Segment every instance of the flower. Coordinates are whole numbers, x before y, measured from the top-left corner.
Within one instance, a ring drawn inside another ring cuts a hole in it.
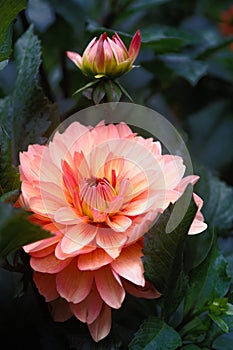
[[[219,28],[223,35],[227,37],[233,35],[233,6],[230,6],[227,10],[223,11],[220,15],[220,19]],[[230,48],[233,49],[233,42],[231,45],[230,43]]]
[[[133,64],[139,52],[141,39],[140,38],[140,31],[138,30],[135,34],[131,42],[129,49],[127,50],[124,44],[116,32],[111,39],[107,36],[106,32],[100,35],[99,40],[95,37],[88,45],[84,51],[83,56],[81,56],[77,53],[68,51],[67,55],[78,67],[82,71],[84,75],[91,77],[99,78],[103,77],[114,78],[118,77],[129,71],[133,68]]]
[[[49,303],[52,315],[55,321],[64,321],[73,315],[81,321],[86,323],[94,340],[99,341],[109,333],[111,326],[111,308],[120,308],[127,292],[136,296],[147,298],[158,298],[160,294],[153,285],[145,281],[142,259],[143,236],[159,214],[167,208],[170,202],[174,203],[182,194],[189,183],[193,184],[198,180],[198,176],[183,177],[185,169],[181,156],[162,155],[160,143],[137,135],[124,123],[106,125],[103,121],[95,127],[87,127],[74,121],[63,133],[56,132],[51,142],[47,145],[30,145],[27,152],[20,153],[20,173],[22,184],[22,193],[18,203],[34,213],[30,216],[31,221],[54,233],[52,237],[25,246],[24,250],[31,256],[30,263],[34,273],[34,281],[39,291]],[[202,201],[198,196],[193,195],[199,209],[188,234],[194,234],[202,231],[207,227],[200,212]]]

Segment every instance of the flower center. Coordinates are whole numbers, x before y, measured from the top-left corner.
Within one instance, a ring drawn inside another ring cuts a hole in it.
[[[105,222],[107,214],[109,214],[110,210],[110,203],[116,198],[117,194],[115,189],[112,185],[107,178],[99,178],[91,177],[93,178],[85,179],[80,189],[80,198],[81,200],[83,213],[89,217],[92,221],[97,222]]]

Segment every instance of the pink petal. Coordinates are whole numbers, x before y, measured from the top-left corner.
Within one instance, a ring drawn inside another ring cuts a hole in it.
[[[113,269],[117,274],[134,283],[141,286],[144,286],[145,282],[144,277],[144,270],[141,258],[143,256],[141,247],[139,244],[135,244],[122,249],[121,253],[118,258],[117,258],[113,261],[112,261],[111,265]]]
[[[107,217],[106,222],[115,232],[124,232],[131,226],[132,222],[132,220],[126,216],[122,215],[115,215],[111,217]]]
[[[76,263],[76,259],[74,259],[72,263],[64,269],[57,274],[56,278],[57,290],[61,297],[65,299],[70,302],[78,303],[84,300],[90,292],[92,287],[93,279],[93,274],[88,271],[83,272],[79,270]]]
[[[77,304],[70,304],[70,306],[71,310],[76,317],[81,321],[89,324],[94,322],[95,320],[99,315],[102,308],[103,302],[96,288],[95,284],[94,283],[91,291],[87,298],[85,299],[81,302]]]
[[[72,259],[60,260],[55,257],[54,253],[42,258],[31,257],[30,262],[31,267],[36,271],[46,273],[52,273],[50,274],[56,273],[62,270],[70,263]]]
[[[134,36],[131,42],[128,52],[129,52],[129,56],[132,62],[132,64],[135,60],[139,52],[141,43],[140,31],[138,29]]]
[[[193,222],[190,227],[188,234],[190,234],[191,235],[200,233],[207,229],[207,225],[204,221],[204,218],[200,211],[203,205],[203,201],[199,196],[194,193],[193,192],[193,197],[195,202],[198,207],[198,209],[195,217]]]
[[[47,256],[53,253],[55,249],[57,244],[56,243],[53,245],[51,245],[45,248],[38,250],[32,251],[31,250],[30,255],[37,258],[42,258]]]
[[[27,253],[37,252],[38,251],[43,250],[51,246],[52,246],[60,240],[60,237],[58,236],[52,236],[54,237],[44,239],[40,241],[35,242],[27,245],[23,247],[24,251]]]
[[[103,304],[102,309],[99,316],[97,318],[93,323],[89,324],[88,325],[89,330],[91,335],[95,342],[99,342],[100,340],[104,338],[109,334],[111,327],[111,309],[105,304]]]
[[[100,249],[95,249],[95,250],[89,253],[80,255],[78,258],[78,268],[81,270],[92,270],[92,271],[100,268],[110,263],[113,259],[113,258],[108,255],[104,250]]]
[[[115,125],[118,131],[119,135],[120,138],[124,138],[131,137],[134,135],[132,131],[128,125],[123,122],[118,123],[120,124]]]
[[[165,161],[163,172],[163,178],[161,178],[161,188],[164,188],[164,185],[166,189],[173,189],[178,185],[181,180],[183,176],[185,171],[185,167],[183,163],[183,159],[181,157],[177,156],[168,155],[164,155],[163,158]]]
[[[122,248],[127,239],[127,236],[121,233],[114,232],[112,229],[108,228],[99,228],[97,232],[96,238],[96,242],[98,246],[102,248],[113,258],[115,258],[119,255]]]
[[[77,251],[90,243],[95,238],[97,231],[98,233],[98,228],[97,226],[86,223],[79,223],[68,230],[63,238],[61,242],[61,247],[65,254],[66,253],[71,253],[75,251]]]
[[[97,289],[101,297],[104,301],[109,306],[117,309],[121,307],[123,301],[125,296],[125,292],[123,287],[118,282],[114,276],[112,272],[110,267],[103,267],[100,269],[95,271],[95,280]]]
[[[67,206],[68,207],[60,207],[56,212],[54,216],[54,220],[59,223],[62,224],[67,225],[71,225],[82,222],[79,216],[79,212],[75,209]]]
[[[39,293],[45,297],[46,302],[49,302],[58,298],[60,296],[59,295],[56,288],[56,275],[54,274],[50,274],[37,272],[35,271],[33,275],[33,279],[39,291]]]
[[[94,246],[88,246],[88,245],[78,250],[78,253],[77,250],[76,250],[71,253],[64,253],[64,252],[61,247],[61,242],[59,242],[56,247],[55,252],[55,256],[59,259],[63,260],[69,258],[69,257],[73,257],[77,256],[77,254],[81,255],[82,254],[86,254],[96,249]]]
[[[158,298],[162,295],[158,291],[153,285],[153,284],[147,281],[144,287],[134,285],[134,284],[126,280],[123,280],[122,282],[124,287],[128,293],[134,296],[147,299],[153,299]]]
[[[69,306],[69,302],[68,304],[67,301],[61,298],[58,299],[53,301],[49,303],[49,309],[53,319],[56,322],[63,322],[67,320],[72,317],[72,313]]]
[[[101,34],[99,40],[98,39],[98,44],[95,57],[95,63],[96,69],[98,73],[104,73],[105,71],[105,61],[104,48],[103,43],[107,36],[107,34],[105,33],[103,34]]]
[[[39,180],[40,168],[40,159],[42,158],[43,154],[46,149],[46,146],[42,145],[29,145],[28,150],[27,152],[20,152],[19,156],[20,160],[20,164],[19,168],[21,180],[23,181],[27,180],[30,182],[37,180],[38,181]]]
[[[74,52],[67,51],[66,54],[68,58],[72,61],[81,69],[82,65],[82,58],[78,53]]]
[[[112,36],[113,43],[114,41],[116,45],[119,46],[120,50],[121,49],[127,56],[128,54],[127,50],[123,42],[117,33],[114,33],[113,38]]]

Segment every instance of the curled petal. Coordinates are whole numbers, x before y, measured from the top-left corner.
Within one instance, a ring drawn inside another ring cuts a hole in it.
[[[204,221],[203,215],[202,215],[200,211],[202,207],[203,203],[202,199],[197,195],[194,193],[193,192],[193,197],[195,202],[198,207],[198,210],[194,219],[194,220],[191,225],[188,234],[190,235],[197,234],[207,229],[207,225]]]
[[[146,282],[144,287],[134,285],[134,284],[128,281],[124,280],[122,282],[124,287],[128,293],[134,296],[147,299],[155,299],[160,297],[161,295],[161,294],[153,285],[153,284],[147,281]]]

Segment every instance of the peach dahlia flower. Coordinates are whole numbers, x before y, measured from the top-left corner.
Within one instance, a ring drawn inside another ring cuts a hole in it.
[[[188,183],[194,184],[198,179],[197,175],[183,178],[185,167],[180,156],[162,155],[160,143],[135,135],[125,123],[105,125],[103,121],[95,127],[86,127],[75,121],[61,134],[57,131],[49,145],[30,145],[27,152],[20,153],[20,172],[22,184],[22,193],[19,201],[21,206],[33,212],[31,220],[53,233],[52,237],[25,246],[24,250],[31,256],[30,263],[34,273],[34,281],[39,291],[50,304],[54,321],[65,321],[73,315],[87,325],[94,340],[99,341],[109,333],[111,326],[111,308],[120,308],[127,292],[139,297],[156,298],[161,295],[150,283],[145,281],[142,259],[143,236],[158,215],[166,209],[170,202],[174,203],[182,194]],[[202,202],[198,195],[193,195],[199,209],[189,233],[193,234],[203,231],[206,227],[200,210]]]

